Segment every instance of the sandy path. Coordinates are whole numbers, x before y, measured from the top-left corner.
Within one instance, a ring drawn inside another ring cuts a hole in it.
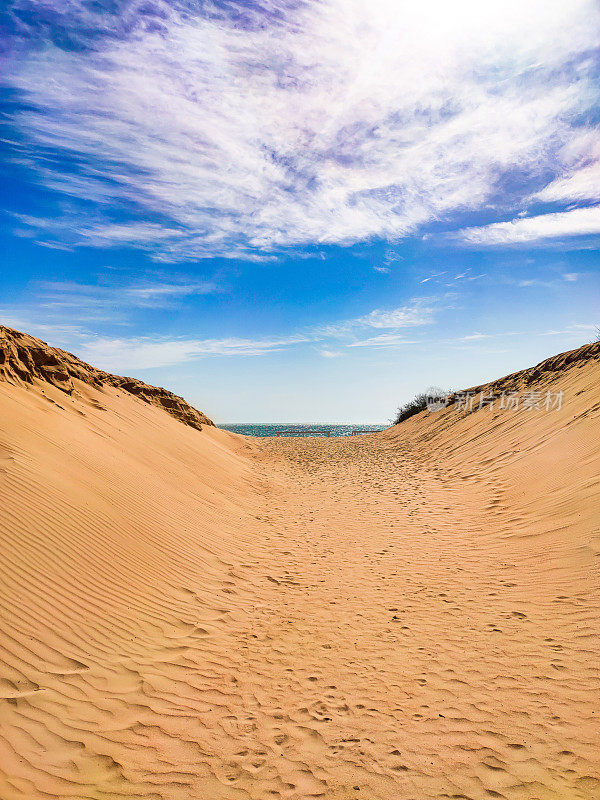
[[[275,588],[261,596],[253,658],[265,706],[278,718],[273,728],[282,743],[278,769],[287,762],[299,797],[319,793],[346,798],[349,789],[362,797],[508,797],[512,798],[593,797],[600,788],[594,747],[598,702],[589,689],[599,684],[592,625],[597,613],[569,577],[563,587],[546,585],[547,569],[532,570],[529,559],[507,559],[502,520],[492,514],[499,486],[494,477],[468,481],[462,476],[447,476],[421,465],[387,444],[363,438],[352,440],[271,441],[267,447],[270,465],[281,474],[282,489],[272,492],[262,522],[273,568],[268,576]]]

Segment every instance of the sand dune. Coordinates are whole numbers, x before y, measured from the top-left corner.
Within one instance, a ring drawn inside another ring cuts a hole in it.
[[[1,568],[0,798],[51,798],[198,800],[301,798],[421,800],[427,798],[543,800],[599,797],[600,581],[600,450],[600,344],[587,346],[496,383],[498,391],[564,391],[561,409],[459,409],[457,402],[434,414],[421,414],[382,434],[344,439],[248,440],[218,430],[180,398],[98,371],[34,339],[3,329],[0,341],[0,497]]]
[[[187,424],[201,431],[202,425],[213,425],[212,421],[187,403],[180,397],[165,389],[148,385],[136,379],[113,375],[87,364],[66,351],[51,346],[36,338],[12,329],[0,325],[0,378],[11,383],[30,385],[37,380],[51,384],[70,396],[76,390],[75,381],[100,389],[106,386],[113,386],[137,397],[147,403],[155,405]]]

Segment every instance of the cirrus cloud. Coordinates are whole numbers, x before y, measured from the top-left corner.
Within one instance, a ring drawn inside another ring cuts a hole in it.
[[[95,298],[91,290],[95,287],[64,283],[40,285],[42,294],[39,301],[28,307],[0,307],[0,316],[7,325],[50,338],[60,346],[105,369],[114,371],[147,369],[189,362],[203,357],[260,356],[301,345],[316,346],[323,357],[331,358],[343,355],[338,347],[389,347],[417,343],[393,332],[431,324],[441,307],[441,298],[414,298],[403,306],[391,309],[375,309],[365,315],[324,325],[313,326],[279,335],[248,338],[240,337],[214,338],[158,336],[119,336],[97,335],[84,325],[84,319],[96,321],[107,305],[111,307],[115,297],[111,292],[101,293]],[[165,284],[146,295],[147,284],[125,286],[130,296],[126,302],[149,304],[169,302],[173,289],[186,284]],[[364,339],[369,332],[383,329],[389,332]],[[66,326],[63,321],[66,312],[72,323]],[[79,315],[72,313],[78,303],[81,311]]]
[[[456,234],[456,238],[468,245],[480,245],[489,246],[511,244],[536,243],[568,237],[600,234],[600,205],[561,212],[551,213],[478,227],[464,229]]]
[[[286,247],[325,243],[344,244],[382,236],[394,241],[433,221],[490,204],[510,206],[531,193],[532,183],[556,195],[565,176],[578,158],[569,154],[578,121],[594,100],[592,51],[598,42],[599,16],[594,0],[453,0],[283,2],[270,0],[252,5],[197,8],[186,2],[121,3],[119,16],[81,2],[48,0],[43,10],[63,36],[49,37],[31,0],[11,1],[14,46],[4,80],[23,102],[15,114],[14,159],[30,168],[33,179],[56,194],[62,211],[53,217],[20,219],[42,243],[63,246],[131,246],[148,250],[156,260],[173,261],[213,256],[260,257]]]

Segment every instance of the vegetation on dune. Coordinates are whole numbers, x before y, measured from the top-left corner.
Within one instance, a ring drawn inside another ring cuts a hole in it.
[[[431,387],[424,392],[418,394],[410,401],[399,407],[393,424],[398,424],[426,409],[429,401],[447,397],[451,393],[436,387]]]
[[[426,409],[427,403],[427,395],[424,393],[419,393],[410,401],[399,407],[394,423],[397,424]]]

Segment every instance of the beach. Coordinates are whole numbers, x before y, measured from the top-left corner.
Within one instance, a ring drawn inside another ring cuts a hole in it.
[[[81,366],[68,393],[37,371],[30,382],[7,369],[0,384],[2,427],[0,446],[2,562],[0,793],[1,798],[140,798],[156,800],[221,800],[324,797],[333,800],[450,798],[528,800],[593,799],[600,793],[600,759],[597,748],[600,679],[599,594],[599,345],[589,345],[497,382],[498,391],[562,393],[561,406],[508,409],[491,406],[424,412],[379,434],[338,438],[251,438],[220,431],[204,417],[199,430],[153,402],[104,379],[94,386]]]

